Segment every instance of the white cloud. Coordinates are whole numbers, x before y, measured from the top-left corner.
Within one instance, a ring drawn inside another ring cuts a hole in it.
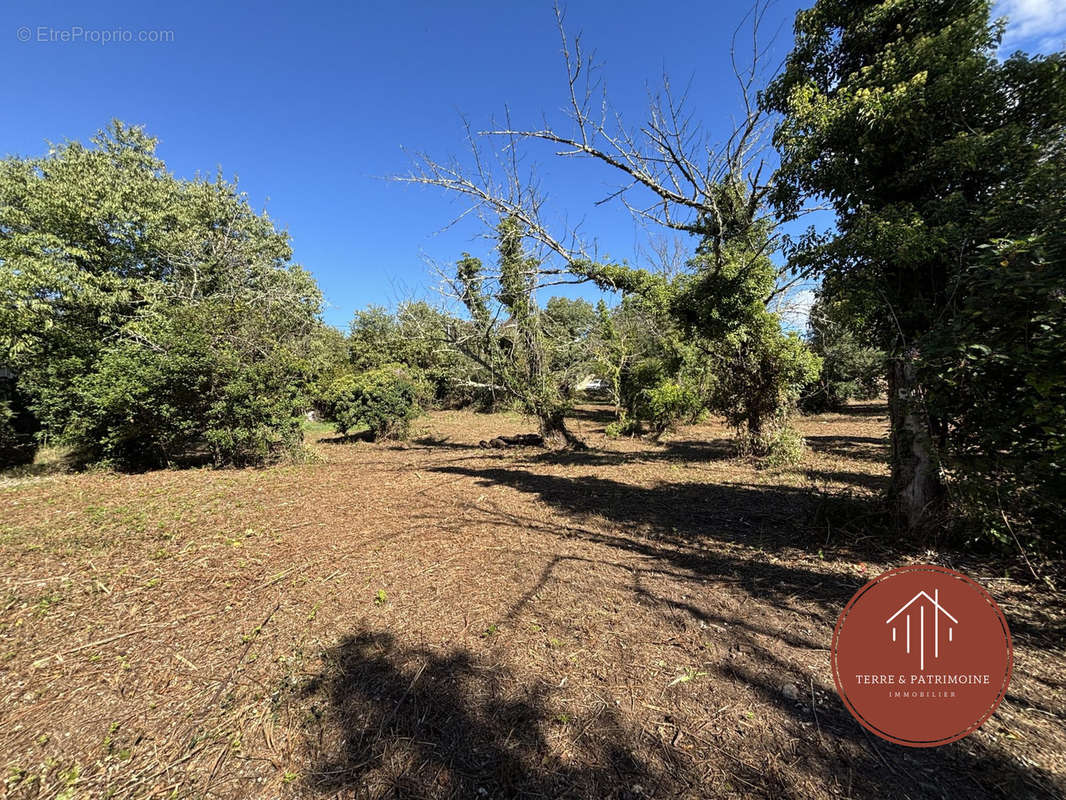
[[[993,6],[992,13],[994,18],[1007,17],[1007,27],[1005,37],[1001,48],[1005,55],[1019,49],[1034,52],[1054,52],[1062,49],[1066,43],[1066,0],[999,0]]]

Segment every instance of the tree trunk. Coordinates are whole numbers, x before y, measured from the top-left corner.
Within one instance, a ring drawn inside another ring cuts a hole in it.
[[[757,411],[751,410],[747,415],[746,430],[747,444],[747,449],[752,455],[760,457],[767,455],[768,448],[763,433],[763,419]]]
[[[587,449],[587,445],[566,428],[564,415],[560,410],[538,414],[539,429],[546,446],[552,446],[583,450]]]
[[[933,436],[928,413],[920,396],[913,353],[889,361],[889,405],[891,432],[892,481],[891,492],[897,511],[909,530],[915,530],[936,517],[943,500],[943,488],[940,476],[938,453]]]

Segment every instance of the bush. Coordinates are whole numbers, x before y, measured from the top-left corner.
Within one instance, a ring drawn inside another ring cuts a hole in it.
[[[783,467],[796,465],[801,462],[806,451],[806,444],[804,438],[793,428],[787,424],[778,429],[774,438],[770,441],[764,463],[767,467]]]
[[[719,354],[719,366],[712,398],[712,409],[721,413],[736,431],[737,445],[740,452],[764,456],[794,407],[801,388],[817,376],[823,362],[794,332],[784,333],[776,317],[767,312],[754,317],[748,324],[727,336],[717,347]]]
[[[693,388],[674,380],[663,380],[646,392],[646,409],[648,422],[657,437],[681,421],[690,420],[699,415],[702,408],[698,395]]]
[[[226,340],[228,323],[209,310],[180,308],[146,322],[138,330],[157,347],[145,349],[138,340],[119,341],[102,353],[93,371],[75,380],[71,388],[74,412],[67,420],[62,438],[79,449],[80,459],[135,470],[157,468],[209,457],[215,465],[258,466],[295,452],[302,441],[301,420],[306,402],[300,389],[303,362],[278,342],[263,342],[255,360],[241,347]]]
[[[222,386],[208,412],[205,436],[216,464],[257,465],[285,458],[302,459],[303,423],[306,402],[296,382],[289,378],[297,372],[297,364],[290,362],[289,354],[284,352],[250,366],[231,363]]]
[[[646,358],[627,366],[621,373],[618,390],[621,409],[621,416],[629,420],[630,427],[637,426],[648,417],[647,392],[665,379],[665,367],[662,359]]]
[[[300,441],[299,415],[307,407],[302,395],[325,371],[343,364],[346,347],[338,335],[322,337],[321,297],[311,275],[293,263],[288,238],[266,215],[255,212],[236,185],[221,180],[178,180],[154,154],[155,141],[141,130],[116,122],[87,147],[71,141],[36,159],[7,158],[0,165],[0,365],[15,373],[32,417],[49,440],[72,446],[78,456],[127,468],[149,468],[210,456],[216,464],[258,464],[292,449]]]
[[[637,433],[645,423],[657,437],[679,423],[695,421],[705,409],[697,381],[698,376],[691,374],[684,363],[672,364],[661,358],[646,358],[626,368],[621,374],[619,397],[622,407],[616,430],[619,434]]]
[[[336,424],[339,433],[345,434],[362,426],[368,426],[374,439],[404,439],[408,436],[411,421],[422,413],[431,396],[431,387],[421,374],[400,365],[387,365],[360,374],[343,376],[332,384],[329,395],[329,416]]]
[[[1066,236],[1058,223],[1051,223],[1052,231],[1047,237],[994,242],[965,272],[970,296],[955,315],[952,325],[922,341],[926,364],[922,374],[929,406],[937,416],[950,422],[950,436],[941,456],[949,476],[949,489],[965,528],[1010,547],[1015,535],[1044,553],[1066,550],[1066,361],[1066,257]]]
[[[35,418],[26,407],[25,400],[17,388],[13,377],[4,376],[5,370],[0,369],[0,469],[32,463],[35,457],[37,449],[35,435],[39,427]]]

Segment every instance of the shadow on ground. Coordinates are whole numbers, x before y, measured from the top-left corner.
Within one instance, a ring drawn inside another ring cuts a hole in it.
[[[888,441],[879,437],[859,436],[805,435],[806,444],[814,451],[824,453],[842,458],[857,459],[879,463],[886,463],[888,459]]]
[[[821,707],[814,721],[804,703],[785,702],[763,669],[768,666],[787,674],[791,668],[767,651],[756,648],[747,661],[718,669],[720,679],[742,680],[781,709],[798,734],[789,764],[759,756],[757,743],[705,733],[667,713],[649,726],[634,726],[605,701],[591,706],[574,719],[558,711],[565,689],[517,676],[504,665],[488,662],[461,648],[442,652],[401,643],[393,635],[363,631],[346,638],[325,654],[325,668],[298,689],[301,700],[311,702],[318,731],[307,738],[316,760],[305,779],[305,787],[324,796],[415,798],[615,798],[767,797],[788,800],[837,794],[846,781],[848,798],[1009,798],[1023,800],[1055,797],[1049,775],[1022,765],[997,750],[965,741],[935,749],[912,750],[873,740],[836,703]]]
[[[424,648],[403,646],[388,634],[359,633],[344,640],[326,655],[326,669],[303,687],[304,696],[328,700],[328,720],[337,735],[335,752],[325,753],[308,780],[315,789],[329,795],[354,787],[362,796],[479,798],[552,797],[637,797],[663,783],[662,767],[638,757],[627,744],[630,734],[619,721],[613,709],[601,706],[589,720],[570,720],[552,711],[547,687],[520,681],[503,666],[482,663],[461,648],[442,655]],[[548,743],[549,737],[575,737],[578,722],[589,724],[563,759]]]
[[[320,711],[308,740],[315,763],[303,784],[317,794],[383,798],[779,798],[789,800],[811,797],[1049,800],[1063,795],[1062,777],[1023,761],[987,737],[973,737],[939,748],[910,750],[873,738],[837,702],[833,689],[797,662],[788,648],[824,652],[827,644],[811,632],[831,620],[866,577],[824,567],[819,557],[883,561],[919,552],[922,543],[881,535],[855,535],[831,545],[808,524],[820,501],[807,487],[669,482],[646,486],[595,476],[537,472],[537,468],[663,459],[693,460],[721,458],[729,443],[678,441],[650,453],[520,453],[520,459],[480,458],[471,453],[427,466],[424,470],[505,492],[484,493],[494,501],[467,506],[461,518],[444,524],[430,509],[412,519],[459,535],[468,525],[497,531],[505,542],[509,531],[556,537],[563,546],[536,553],[542,567],[501,604],[498,622],[513,629],[528,605],[568,566],[571,592],[628,595],[657,635],[684,638],[686,631],[719,631],[721,651],[700,661],[710,682],[773,707],[764,722],[705,725],[713,711],[666,695],[633,710],[608,701],[611,693],[584,675],[582,688],[544,673],[504,646],[475,650],[365,629],[354,631],[325,653],[324,668],[300,689],[300,698]],[[812,437],[816,446],[850,455],[882,444],[871,437]],[[709,604],[712,584],[734,586],[745,600],[738,606]],[[1016,639],[1028,647],[1048,648],[1049,641],[1022,626]],[[869,476],[833,473],[832,478],[873,490]],[[847,513],[876,515],[871,500],[853,498]],[[783,695],[783,681],[800,688],[799,698]],[[1011,696],[1012,703],[1032,703],[1032,698]],[[559,515],[537,516],[542,505]]]

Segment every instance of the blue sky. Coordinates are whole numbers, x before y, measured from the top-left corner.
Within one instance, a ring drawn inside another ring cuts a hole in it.
[[[516,126],[537,126],[545,114],[558,122],[568,96],[551,2],[233,3],[56,2],[6,2],[0,13],[0,70],[7,78],[0,89],[0,155],[38,155],[49,140],[86,139],[113,118],[143,125],[160,140],[159,152],[173,172],[237,175],[256,208],[264,208],[292,237],[296,260],[312,271],[327,297],[326,321],[344,327],[356,308],[426,295],[432,279],[423,258],[452,261],[465,249],[485,256],[489,248],[474,223],[439,232],[465,206],[438,192],[383,180],[410,168],[409,151],[424,150],[439,158],[465,154],[460,113],[481,129],[508,106]],[[579,32],[602,66],[613,103],[628,121],[640,121],[648,90],[667,71],[676,84],[692,81],[690,101],[713,137],[728,130],[737,99],[728,54],[732,31],[751,4],[747,0],[700,3],[658,14],[647,2],[572,0],[566,4],[568,30]],[[595,208],[591,202],[619,185],[611,172],[554,158],[548,148],[534,151],[552,212],[583,223],[603,252],[638,264],[648,236],[618,204]],[[1044,51],[1061,47],[1066,35],[1066,0],[1004,0],[998,9],[1018,19],[1008,31],[1008,46]],[[765,33],[779,32],[772,58],[781,59],[791,43],[791,20],[800,2],[777,0],[766,17]]]

